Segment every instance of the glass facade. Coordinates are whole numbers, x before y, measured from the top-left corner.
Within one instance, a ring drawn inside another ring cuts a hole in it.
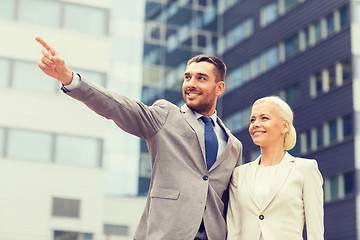
[[[15,61],[13,64],[12,78],[11,82],[11,86],[16,89],[22,90],[37,91],[52,93],[55,92],[56,87],[56,83],[54,80],[47,77],[43,74],[41,70],[37,67],[35,63],[19,61]],[[39,84],[34,84],[34,79],[36,79]]]
[[[7,150],[7,157],[12,159],[31,160],[45,162],[50,162],[51,158],[52,145],[53,143],[51,134],[31,131],[14,129],[8,129]]]
[[[75,166],[92,167],[102,167],[102,141],[98,139],[75,136],[62,135],[45,132],[39,132],[31,130],[14,129],[12,128],[7,129],[7,133],[5,136],[5,128],[0,128],[0,155],[11,159],[36,161],[45,162],[53,162]]]
[[[63,26],[67,29],[81,32],[82,31],[93,34],[107,34],[108,24],[108,13],[106,10],[102,9],[84,6],[73,4],[66,4],[64,11],[65,12],[64,17],[64,21]]]
[[[0,126],[0,158],[3,157],[4,153],[5,145],[5,133],[4,128],[1,128]]]
[[[18,7],[17,11],[18,19],[19,21],[34,24],[45,25],[51,27],[56,27],[60,25],[60,11],[61,3],[57,1],[32,0],[31,0],[20,0],[18,3]],[[30,8],[33,11],[29,11]]]
[[[10,65],[9,60],[1,58],[0,59],[0,87],[6,87],[8,85],[8,81],[10,77]]]
[[[101,158],[101,151],[100,144],[99,140],[80,137],[59,135],[56,139],[55,162],[66,164],[77,165],[87,167],[96,167],[101,166],[99,161]]]
[[[75,4],[63,1],[41,0],[4,0],[0,2],[0,19],[13,20],[22,22],[28,24],[40,25],[48,27],[64,28],[78,32],[93,34],[107,35],[109,32],[109,11],[105,9],[87,6],[80,4]],[[33,11],[29,11],[30,8]]]
[[[13,18],[14,10],[14,1],[12,0],[4,0],[0,2],[0,18],[4,19],[9,20]]]

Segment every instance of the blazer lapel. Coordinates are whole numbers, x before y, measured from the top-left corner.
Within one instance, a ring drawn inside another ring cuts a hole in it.
[[[255,179],[258,163],[259,165],[260,155],[257,159],[252,162],[248,163],[248,168],[246,172],[246,178],[248,193],[250,197],[253,202],[257,207],[259,210],[261,209],[256,200],[254,194],[253,190],[255,186],[254,187],[255,181]]]
[[[206,166],[206,161],[205,146],[204,131],[198,121],[193,111],[190,108],[189,109],[185,103],[180,109],[183,114],[184,112],[184,117],[187,122],[190,126],[195,132],[201,149],[203,157],[203,159],[205,163],[205,168]]]
[[[217,159],[213,165],[210,169],[209,171],[210,171],[215,168],[219,165],[225,160],[227,156],[230,152],[229,148],[232,146],[232,141],[234,140],[231,135],[230,130],[227,129],[219,117],[217,117],[217,122],[221,128],[222,128],[225,133],[227,139],[227,143],[225,148],[223,152],[219,155]]]
[[[266,208],[271,202],[280,190],[284,184],[289,175],[293,165],[294,159],[291,155],[286,152],[283,158],[281,163],[280,163],[273,181],[268,194],[264,202],[265,203],[263,208],[262,210],[263,212]]]

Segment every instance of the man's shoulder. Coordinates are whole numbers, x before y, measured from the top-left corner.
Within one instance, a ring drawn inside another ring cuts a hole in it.
[[[156,106],[165,106],[174,107],[178,108],[176,105],[165,99],[159,99],[157,100],[151,105]]]

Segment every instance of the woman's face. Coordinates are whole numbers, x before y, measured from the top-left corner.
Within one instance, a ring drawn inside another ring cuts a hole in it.
[[[285,134],[289,128],[289,124],[281,118],[274,104],[266,101],[253,106],[251,115],[250,120],[249,132],[254,144],[258,145],[261,147],[273,147],[278,146],[283,147]]]

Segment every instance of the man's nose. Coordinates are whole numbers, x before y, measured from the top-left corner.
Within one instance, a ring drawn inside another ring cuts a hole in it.
[[[197,83],[195,77],[191,77],[188,82],[188,85],[194,87],[198,84]]]

